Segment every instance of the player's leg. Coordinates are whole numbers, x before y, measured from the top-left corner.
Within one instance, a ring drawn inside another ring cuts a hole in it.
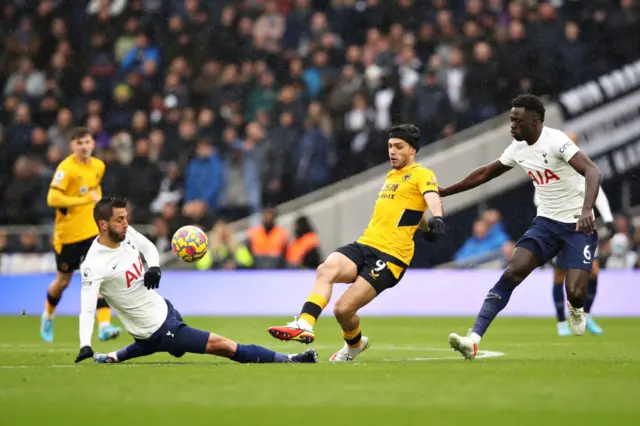
[[[355,357],[368,348],[369,344],[368,338],[362,335],[360,325],[360,319],[357,313],[360,309],[368,304],[377,297],[378,293],[374,287],[360,275],[356,280],[338,300],[334,306],[334,314],[341,327],[343,339],[345,340],[345,345],[329,359],[332,361],[352,361]]]
[[[567,270],[565,282],[569,313],[568,317],[570,326],[573,334],[579,336],[583,335],[586,327],[587,317],[584,308],[587,290],[587,286],[590,278],[594,260],[593,256],[593,252],[597,245],[597,234],[587,235],[572,228],[567,230],[563,236],[564,245],[558,255],[558,266],[563,269]]]
[[[352,283],[357,277],[358,265],[363,257],[355,245],[348,245],[330,254],[324,263],[317,268],[315,283],[311,293],[303,305],[299,318],[283,326],[270,327],[268,331],[273,337],[284,341],[293,340],[309,344],[315,339],[313,328],[318,318],[330,300],[334,283]]]
[[[559,336],[567,336],[571,335],[571,331],[566,321],[565,310],[565,300],[564,289],[565,271],[554,266],[553,298],[556,310],[557,326],[557,331]]]
[[[72,272],[67,272],[59,270],[62,268],[66,269],[67,265],[63,262],[58,262],[58,270],[55,278],[48,288],[45,303],[45,308],[41,318],[40,336],[46,342],[51,342],[54,340],[53,325],[53,320],[55,315],[55,311],[63,293],[70,283],[72,276]],[[58,261],[58,255],[56,255],[56,260]]]
[[[285,354],[279,353],[258,345],[248,344],[240,344],[232,340],[210,332],[205,346],[204,353],[227,358],[238,363],[317,363],[317,354],[315,350],[310,349],[298,354]],[[193,333],[194,335],[201,330],[192,329],[184,326],[182,334]]]
[[[135,342],[120,350],[107,353],[94,353],[94,360],[98,363],[120,363],[132,359],[150,355],[154,353],[158,352],[152,345],[148,345],[136,342]]]
[[[591,334],[599,335],[603,332],[602,328],[596,323],[591,314],[591,309],[595,299],[597,291],[599,268],[599,261],[596,254],[593,264],[589,281],[587,287],[584,311],[588,315],[586,328]]]
[[[96,318],[98,322],[99,330],[98,336],[100,341],[105,341],[117,338],[121,334],[122,330],[120,327],[114,326],[111,322],[111,309],[102,295],[99,295],[96,308]]]
[[[488,293],[484,301],[473,328],[466,337],[454,333],[450,334],[448,340],[451,347],[462,354],[468,360],[474,359],[477,353],[478,346],[488,327],[496,317],[506,306],[515,288],[537,267],[541,264],[540,247],[536,248],[536,241],[528,239],[520,242],[514,251],[513,255],[507,267],[498,281]]]

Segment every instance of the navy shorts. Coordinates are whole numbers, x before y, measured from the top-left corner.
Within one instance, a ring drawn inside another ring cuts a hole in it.
[[[555,264],[560,269],[566,270],[571,269],[579,269],[591,271],[597,247],[598,238],[597,233],[588,236],[581,231],[576,231],[576,224],[560,222],[543,217],[536,216],[531,225],[515,246],[526,248],[535,254],[540,265],[544,265],[557,256]]]
[[[184,323],[181,315],[173,306],[169,301],[165,299],[168,306],[167,318],[158,330],[147,339],[144,340],[136,339],[136,343],[143,351],[147,355],[159,352],[167,352],[175,357],[180,357],[187,353],[193,353],[204,354],[205,352],[210,333],[189,327]]]

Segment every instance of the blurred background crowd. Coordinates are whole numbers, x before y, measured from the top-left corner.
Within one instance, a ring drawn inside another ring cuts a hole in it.
[[[208,228],[261,211],[263,206],[276,205],[386,161],[386,133],[393,122],[413,122],[422,129],[422,146],[506,111],[513,96],[526,92],[552,96],[635,59],[640,51],[640,10],[635,0],[552,0],[242,0],[7,0],[0,3],[0,224],[48,224],[54,212],[46,206],[46,192],[55,166],[68,154],[68,138],[74,126],[87,125],[97,141],[97,156],[107,163],[102,192],[127,196],[132,204],[133,223],[154,224],[159,237],[167,236],[184,223],[196,223]],[[27,232],[12,243],[0,234],[0,249],[48,251],[49,245]],[[473,226],[473,239],[496,238],[501,248],[508,238],[491,230],[492,214]]]

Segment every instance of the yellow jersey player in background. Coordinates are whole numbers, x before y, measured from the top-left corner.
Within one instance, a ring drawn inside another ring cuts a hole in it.
[[[65,289],[69,285],[74,271],[78,269],[98,232],[98,228],[93,218],[94,205],[102,196],[100,184],[105,171],[105,164],[100,160],[92,156],[95,145],[94,139],[86,128],[79,128],[73,133],[70,143],[71,154],[58,165],[48,191],[47,200],[48,205],[56,210],[53,243],[56,260],[57,276],[48,289],[44,312],[42,317],[40,334],[45,342],[53,342],[53,320],[56,307]],[[102,296],[97,303],[97,315],[100,326],[99,340],[108,340],[116,337],[121,333],[121,328],[111,325],[111,311]]]
[[[317,270],[314,288],[304,304],[299,318],[288,324],[269,328],[269,333],[275,338],[286,341],[293,340],[308,344],[315,340],[313,328],[322,311],[329,303],[334,283],[350,283],[350,286],[334,305],[334,314],[341,327],[345,345],[331,357],[330,361],[351,361],[369,346],[369,339],[361,334],[360,321],[357,312],[384,291],[396,285],[402,278],[414,255],[414,235],[419,226],[428,241],[435,241],[441,235],[445,235],[445,227],[442,219],[443,211],[436,178],[432,171],[415,162],[415,156],[419,148],[420,130],[410,123],[393,126],[390,132],[388,142],[388,153],[393,170],[389,172],[379,193],[369,225],[357,242],[339,248],[328,256],[326,260]],[[426,221],[425,213],[428,208],[433,217]]]

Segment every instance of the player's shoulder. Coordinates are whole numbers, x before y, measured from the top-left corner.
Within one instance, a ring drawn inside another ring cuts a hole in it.
[[[100,159],[92,156],[90,159],[90,164],[92,168],[97,170],[100,171],[104,171],[106,167],[105,163]]]
[[[543,129],[543,133],[545,140],[552,144],[558,144],[562,145],[568,141],[572,141],[567,134],[561,130],[545,126]]]
[[[105,257],[101,255],[100,247],[98,243],[94,240],[87,253],[80,267],[81,273],[84,279],[88,278],[85,271],[88,271],[89,274],[98,275],[102,275],[106,267],[105,262]]]
[[[425,179],[429,180],[435,177],[435,172],[431,169],[420,164],[416,164],[415,167],[410,170],[412,180],[425,180]]]
[[[64,171],[66,172],[70,171],[74,169],[74,160],[72,155],[69,155],[58,164],[57,169],[58,170]]]

